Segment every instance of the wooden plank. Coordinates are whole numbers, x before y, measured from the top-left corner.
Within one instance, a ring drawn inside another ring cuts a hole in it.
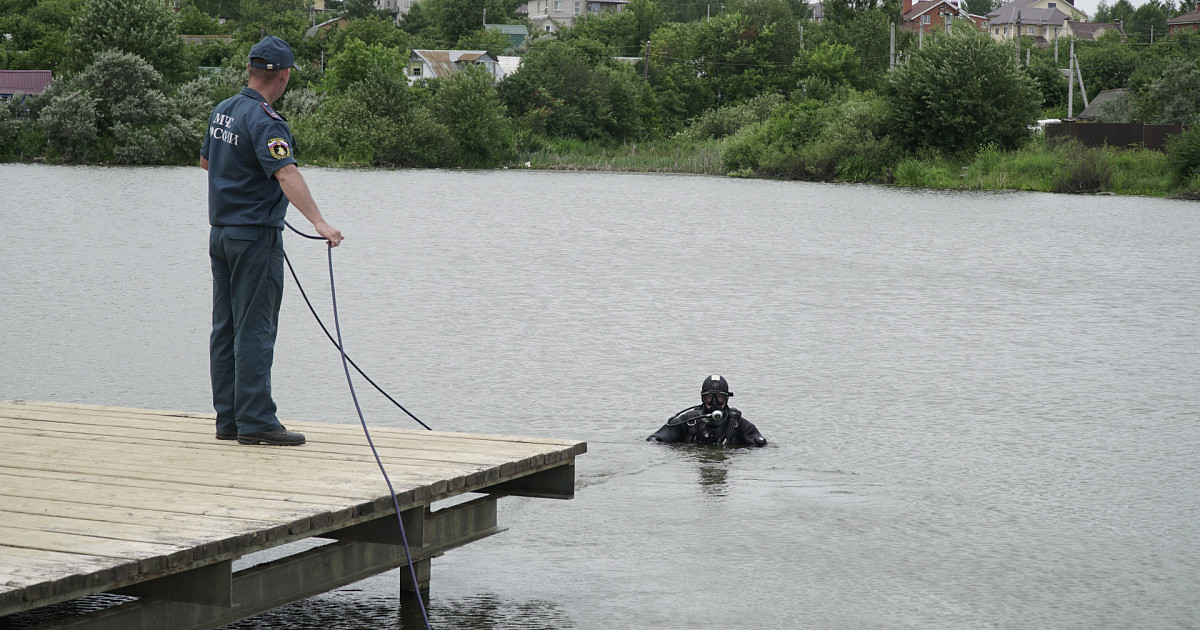
[[[146,447],[169,448],[191,448],[197,450],[229,450],[237,444],[229,440],[221,443],[209,437],[200,438],[198,434],[189,441],[180,441],[180,431],[166,427],[143,429],[120,427],[108,427],[102,433],[72,428],[46,431],[44,421],[28,418],[0,418],[0,432],[16,436],[49,437],[60,439],[80,439],[96,442],[142,445]],[[428,438],[399,441],[396,437],[385,438],[381,436],[375,443],[381,454],[417,463],[425,461],[487,465],[505,462],[515,456],[546,457],[544,450],[534,446],[517,449],[506,447],[494,441],[486,441],[477,448],[467,449],[446,447],[434,449],[423,448],[429,443]],[[370,450],[364,438],[356,440],[313,442],[295,450],[289,457],[325,458],[331,455],[361,457],[370,456]],[[86,426],[59,423],[66,427],[81,427]]]
[[[122,524],[134,524],[155,523],[165,527],[180,527],[191,526],[224,532],[232,536],[248,535],[253,537],[250,542],[259,539],[265,541],[287,534],[287,527],[270,520],[250,519],[239,516],[220,516],[204,514],[186,514],[126,507],[114,509],[110,506],[97,506],[84,504],[74,501],[64,501],[41,498],[37,499],[10,497],[3,500],[3,510],[25,514],[36,514]],[[0,558],[6,548],[0,544]]]
[[[213,431],[211,424],[196,423],[201,420],[214,421],[214,415],[185,412],[132,409],[60,403],[41,403],[0,401],[0,417],[5,417],[14,412],[18,414],[21,409],[42,409],[54,411],[58,419],[83,423],[106,424],[108,419],[160,421],[171,419],[185,420],[189,431],[211,435]],[[586,448],[586,443],[552,438],[459,432],[433,431],[385,426],[374,426],[368,423],[373,435],[378,431],[383,435],[394,434],[400,437],[422,438],[429,437],[461,441],[492,441],[501,444],[527,444],[543,446],[560,446],[576,448]],[[284,420],[285,424],[303,426],[305,430],[319,433],[361,435],[361,427],[356,424],[338,424],[303,422]]]

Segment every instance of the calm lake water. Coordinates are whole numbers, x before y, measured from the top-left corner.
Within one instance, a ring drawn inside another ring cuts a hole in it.
[[[760,628],[1198,628],[1200,620],[1200,203],[1140,198],[944,192],[687,176],[506,171],[306,171],[306,176],[328,219],[348,237],[334,253],[341,320],[347,351],[369,374],[422,420],[439,430],[536,435],[585,440],[574,501],[512,498],[500,502],[500,522],[510,530],[435,559],[429,610],[435,629]],[[0,165],[4,342],[0,346],[0,397],[210,412],[207,348],[209,301],[205,174],[197,168],[90,168]],[[288,278],[273,378],[281,418],[356,423],[339,360]],[[714,372],[730,379],[735,404],[772,442],[762,450],[710,450],[651,445],[642,440],[677,410],[697,402],[700,382]],[[397,571],[237,624],[237,629],[417,628],[397,611]],[[330,321],[325,247],[288,233],[286,247],[304,286]],[[377,426],[417,425],[360,382],[367,422]]]

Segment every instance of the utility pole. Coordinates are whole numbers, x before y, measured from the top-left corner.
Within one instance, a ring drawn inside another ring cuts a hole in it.
[[[1069,79],[1068,102],[1068,114],[1067,118],[1074,118],[1073,109],[1074,83],[1074,65],[1075,61],[1074,48],[1074,38],[1072,38],[1070,47],[1069,68]]]
[[[1090,104],[1087,97],[1086,90],[1082,77],[1081,71],[1077,59],[1072,55],[1074,63],[1073,64],[1076,73],[1076,77],[1079,82],[1081,96],[1082,96],[1085,108]]]
[[[1054,58],[1056,66],[1059,61],[1058,46],[1058,36],[1056,31],[1054,43]]]
[[[802,23],[798,23],[799,37],[799,47],[802,51],[803,47],[803,39],[804,27]]]
[[[1016,17],[1014,37],[1016,50],[1017,62],[1019,65],[1020,61],[1021,35],[1020,31],[1021,27],[1021,13],[1019,9],[1016,13]]]
[[[894,22],[890,26],[890,43],[889,64],[889,68],[894,68],[896,64],[896,52],[895,48],[896,40],[896,26]]]
[[[644,73],[644,81],[648,82],[648,75],[650,52],[650,40],[647,40],[646,45],[646,49],[644,63],[643,67]]]

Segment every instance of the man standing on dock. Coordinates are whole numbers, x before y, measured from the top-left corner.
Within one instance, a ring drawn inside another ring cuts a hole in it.
[[[210,364],[217,439],[236,440],[242,444],[303,445],[305,436],[288,430],[279,423],[271,391],[271,371],[283,286],[283,255],[282,230],[289,201],[310,221],[331,248],[341,243],[343,235],[325,221],[292,157],[293,139],[287,122],[270,106],[285,92],[294,63],[294,53],[285,41],[268,35],[250,49],[247,87],[214,108],[201,149],[200,166],[208,171],[210,232],[209,249],[213,280],[213,327],[210,339]]]

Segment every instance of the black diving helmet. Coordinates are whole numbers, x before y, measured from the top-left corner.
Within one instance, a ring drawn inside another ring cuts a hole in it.
[[[722,410],[726,409],[728,398],[734,395],[730,391],[726,379],[719,375],[711,375],[705,379],[702,385],[701,397],[705,411],[710,413],[714,410]]]

